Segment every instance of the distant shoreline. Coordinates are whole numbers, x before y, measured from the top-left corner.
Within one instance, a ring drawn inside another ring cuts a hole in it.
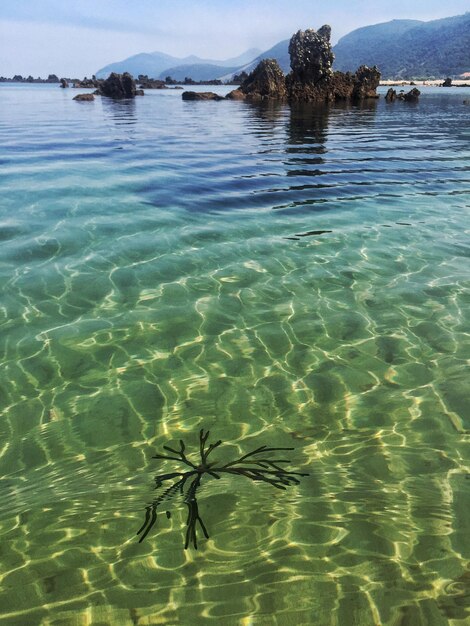
[[[379,86],[384,86],[388,87],[407,86],[409,85],[423,87],[429,86],[431,87],[442,86],[445,79],[442,78],[438,79],[420,79],[422,80],[414,79],[401,80],[393,79],[385,79],[380,81]],[[0,77],[0,84],[4,83],[9,84],[55,84],[60,85],[60,80],[43,79],[39,78],[31,80],[26,79],[18,80],[11,78]],[[470,79],[452,79],[452,87],[470,87]],[[65,79],[73,88],[76,82],[76,88],[87,88],[79,83],[89,79]],[[214,81],[197,81],[191,84],[199,86],[207,85],[214,85]],[[188,86],[184,82],[178,83],[176,80],[173,84]],[[236,83],[221,83],[221,85],[232,85]]]
[[[394,80],[391,79],[387,80],[381,80],[378,86],[407,86],[409,85],[422,87],[431,86],[431,87],[442,86],[444,79],[414,80],[413,79],[404,81]],[[470,86],[470,80],[456,79],[452,81],[452,87],[461,87]]]

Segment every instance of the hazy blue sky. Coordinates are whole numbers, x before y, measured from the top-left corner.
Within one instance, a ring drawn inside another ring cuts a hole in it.
[[[208,0],[0,0],[0,75],[10,76],[16,73],[36,76],[51,73],[72,76],[90,75],[104,65],[140,52],[160,51],[177,56],[192,54],[216,59],[236,56],[251,47],[266,49],[301,28],[317,28],[326,22],[332,26],[334,41],[357,27],[398,18],[409,18],[427,20],[461,14],[469,10],[469,0],[393,0]]]

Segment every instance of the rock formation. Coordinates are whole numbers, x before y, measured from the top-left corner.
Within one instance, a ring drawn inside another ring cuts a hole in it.
[[[286,78],[286,82],[289,100],[294,101],[330,101],[346,99],[358,100],[377,97],[376,90],[380,80],[380,73],[376,67],[372,68],[361,66],[355,74],[339,72],[333,72],[332,66],[334,58],[330,42],[331,30],[330,26],[324,25],[317,31],[310,29],[303,31],[298,31],[291,39],[289,46],[289,52],[291,60],[291,71]]]
[[[385,97],[386,102],[393,102],[398,99],[399,100],[410,102],[417,102],[419,98],[421,92],[416,88],[414,88],[407,93],[406,94],[403,90],[398,93],[392,88],[389,88]]]
[[[237,89],[227,95],[227,99],[236,100],[287,99],[291,102],[331,102],[337,100],[350,100],[359,101],[365,99],[378,97],[376,92],[381,76],[377,67],[360,66],[355,73],[334,72],[332,66],[334,59],[330,41],[331,27],[325,24],[317,31],[309,29],[295,33],[290,40],[289,48],[291,72],[285,77],[276,60],[270,59],[263,59]],[[209,97],[191,92],[185,92],[182,99],[222,99],[219,97]]]
[[[332,74],[332,65],[335,58],[330,45],[331,28],[327,25],[325,25],[317,31],[310,29],[303,31],[300,30],[292,36],[289,44],[290,66],[291,64],[290,82],[295,84],[295,82],[316,84],[323,79],[329,78]]]
[[[86,76],[84,79],[80,80],[74,80],[73,83],[73,87],[76,88],[98,88],[100,85],[100,81],[99,81],[94,78],[89,80]]]
[[[184,91],[182,95],[183,100],[193,101],[196,100],[222,100],[225,99],[221,96],[212,92],[204,92]]]
[[[244,99],[257,100],[271,98],[284,99],[287,95],[285,81],[285,77],[277,61],[273,59],[263,59],[243,82],[241,86],[227,95],[228,99]]]
[[[101,95],[117,99],[130,98],[134,98],[136,94],[136,84],[134,79],[129,73],[119,74],[113,72],[107,79],[100,83],[98,90]]]
[[[334,58],[330,42],[331,30],[330,26],[324,25],[317,31],[311,29],[296,32],[290,40],[289,51],[291,62],[291,72],[285,77],[277,62],[271,59],[262,60],[255,69],[244,81],[239,88],[229,93],[227,99],[282,99],[287,98],[292,102],[325,102],[345,99],[360,100],[367,98],[377,98],[376,89],[380,80],[380,73],[377,68],[360,67],[355,74],[338,72],[333,72],[332,66]]]
[[[232,100],[245,100],[246,98],[246,94],[240,89],[236,89],[227,94],[226,98]]]
[[[60,87],[63,88],[67,88],[70,86],[65,78],[61,78],[60,81]]]
[[[358,68],[354,76],[354,85],[352,95],[353,100],[359,100],[367,98],[378,98],[376,91],[379,84],[381,75],[377,67],[370,68],[363,65]],[[341,74],[339,71],[335,75]]]
[[[400,92],[400,94],[398,94],[398,98],[403,100],[407,102],[417,102],[419,98],[421,92],[416,88],[412,88],[408,93]]]
[[[143,89],[167,89],[169,88],[165,82],[161,80],[151,79],[147,78],[149,77],[144,77],[144,81],[139,79],[140,87]]]
[[[73,100],[80,101],[92,101],[95,99],[93,94],[87,93],[83,93],[85,94],[79,94],[74,97]]]

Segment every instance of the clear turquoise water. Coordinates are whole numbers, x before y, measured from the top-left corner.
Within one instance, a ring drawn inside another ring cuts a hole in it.
[[[368,106],[324,108],[181,101],[181,92],[152,92],[132,102],[73,103],[75,92],[51,86],[0,86],[0,347],[0,625],[81,625],[214,624],[241,625],[464,625],[470,618],[469,440],[470,108],[462,104],[470,89],[427,89],[417,106],[379,101]],[[156,527],[140,545],[135,534],[154,495],[152,476],[168,466],[150,457],[182,436],[193,450],[201,426],[226,442],[219,456],[228,459],[260,445],[292,446],[291,467],[310,474],[286,493],[232,476],[204,485],[198,499],[211,539],[200,539],[199,550],[182,550],[187,508],[175,497],[170,521],[162,514]]]

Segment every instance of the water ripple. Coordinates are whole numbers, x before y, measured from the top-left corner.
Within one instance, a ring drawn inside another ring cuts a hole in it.
[[[0,126],[2,202],[0,208],[0,355],[0,532],[2,536],[0,624],[145,623],[308,624],[446,624],[468,619],[468,443],[469,257],[468,234],[469,185],[468,114],[458,94],[429,89],[416,107],[379,101],[367,106],[310,107],[235,102],[184,103],[177,92],[151,92],[133,102],[96,101],[79,107],[65,89],[3,87]],[[294,446],[294,466],[311,474],[290,494],[224,479],[202,489],[200,502],[213,535],[196,553],[180,550],[186,512],[182,502],[141,545],[134,540],[145,506],[153,498],[154,450],[182,437],[193,443],[200,427],[209,428],[237,454],[261,444]]]

